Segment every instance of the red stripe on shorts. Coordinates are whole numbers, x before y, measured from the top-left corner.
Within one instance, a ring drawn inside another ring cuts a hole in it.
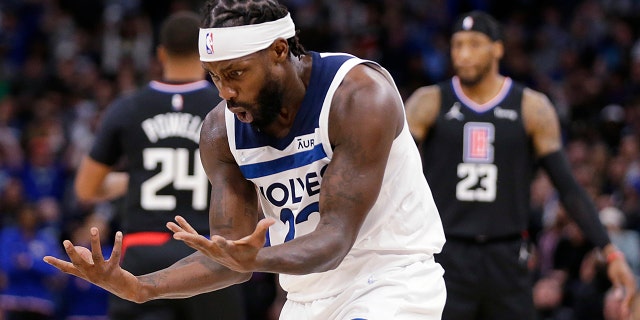
[[[124,235],[122,243],[122,250],[121,257],[124,257],[126,251],[128,247],[133,246],[158,246],[163,244],[170,240],[172,234],[164,232],[139,232],[135,233]]]

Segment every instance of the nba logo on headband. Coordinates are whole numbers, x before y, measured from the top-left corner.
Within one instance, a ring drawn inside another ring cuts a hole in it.
[[[296,35],[295,26],[289,13],[286,16],[277,20],[256,24],[245,25],[230,27],[200,28],[198,44],[200,60],[204,62],[212,62],[233,59],[241,57],[257,52],[270,46],[273,42],[279,38],[288,39]],[[214,32],[215,34],[215,51],[214,48]]]
[[[213,54],[214,51],[213,46],[213,32],[210,32],[205,35],[206,40],[206,52],[209,54]]]

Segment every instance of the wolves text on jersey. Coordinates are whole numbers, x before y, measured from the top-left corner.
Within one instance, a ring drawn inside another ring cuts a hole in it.
[[[259,186],[259,190],[262,196],[270,202],[274,206],[279,207],[283,207],[288,204],[292,204],[299,203],[303,198],[305,192],[309,198],[319,194],[321,179],[327,167],[326,165],[319,170],[319,172],[310,172],[301,178],[291,178],[286,181],[278,182],[274,182],[267,186]]]

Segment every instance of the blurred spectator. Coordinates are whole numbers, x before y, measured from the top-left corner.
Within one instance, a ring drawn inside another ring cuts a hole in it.
[[[65,191],[67,177],[64,167],[56,157],[55,150],[59,147],[54,135],[58,132],[47,130],[46,123],[34,123],[27,134],[27,158],[19,174],[24,185],[26,197],[28,201],[35,201],[47,197],[51,197],[59,201],[62,201]],[[49,128],[56,129],[54,126]]]
[[[25,200],[24,192],[24,188],[21,180],[17,178],[9,178],[5,186],[0,194],[0,227],[8,226],[8,225],[16,223],[18,213]]]
[[[23,205],[19,210],[16,224],[3,228],[0,232],[0,275],[2,281],[0,287],[0,310],[4,310],[8,320],[28,320],[53,319],[56,310],[55,297],[55,277],[62,276],[55,268],[45,263],[42,258],[47,255],[62,257],[57,239],[51,238],[49,234],[44,232],[40,229],[41,220],[35,207],[31,205]]]
[[[563,291],[563,297],[562,306],[565,308],[575,308],[583,287],[580,271],[583,259],[591,251],[591,247],[586,241],[582,233],[574,221],[568,221],[563,229],[563,233],[557,244],[554,254],[554,272],[562,273],[561,280]]]
[[[572,316],[571,310],[566,306],[562,306],[563,296],[564,298],[563,291],[564,275],[560,272],[555,272],[557,273],[550,274],[538,280],[533,287],[533,301],[537,311],[537,318],[541,320],[569,320]]]
[[[621,105],[615,104],[609,104],[600,111],[600,133],[603,139],[611,150],[616,150],[620,142],[621,134],[620,134],[624,127],[625,113],[624,109]]]
[[[564,235],[564,228],[570,221],[566,214],[566,212],[560,204],[558,199],[555,198],[547,203],[544,209],[543,215],[543,229],[537,238],[537,248],[536,252],[537,266],[536,265],[537,271],[539,277],[544,277],[549,275],[554,271],[555,265],[554,257],[558,244]]]
[[[62,307],[62,320],[107,320],[109,293],[105,290],[86,281],[77,277],[67,277],[67,284],[63,292]],[[101,232],[101,247],[103,256],[108,259],[111,253],[113,247],[110,241],[110,231],[107,217],[103,217],[99,212],[94,212],[85,217],[80,223],[72,228],[71,235],[71,240],[74,244],[84,246],[90,246],[90,236],[89,231],[91,227],[97,227]]]
[[[59,239],[61,235],[61,231],[63,228],[62,223],[63,219],[61,210],[60,206],[60,202],[53,198],[49,197],[44,197],[46,198],[42,198],[35,203],[34,207],[38,212],[41,221],[40,228],[43,232],[48,233],[51,238],[55,239]]]
[[[0,98],[0,190],[2,189],[4,180],[3,177],[9,172],[15,171],[21,164],[23,160],[23,154],[22,149],[19,143],[21,133],[15,120],[16,102],[12,96],[7,95]]]
[[[606,228],[611,240],[624,254],[632,270],[637,277],[640,277],[640,237],[637,231],[631,230],[627,230],[625,227],[625,217],[623,212],[619,209],[615,207],[605,207],[599,213],[601,221]]]
[[[118,74],[118,70],[128,59],[137,72],[143,72],[149,65],[149,58],[153,51],[153,35],[147,18],[143,16],[126,16],[117,26],[106,29],[103,37],[102,68],[108,74]]]

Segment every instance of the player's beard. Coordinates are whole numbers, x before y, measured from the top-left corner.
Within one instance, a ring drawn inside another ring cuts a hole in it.
[[[474,86],[481,82],[491,71],[492,67],[491,63],[487,63],[487,64],[482,65],[478,70],[476,74],[471,76],[461,76],[459,71],[456,71],[456,75],[457,74],[461,84],[465,86],[470,87]]]
[[[273,123],[280,113],[283,105],[283,100],[284,90],[281,84],[276,81],[268,81],[261,89],[256,100],[256,106],[255,110],[257,110],[256,114],[254,114],[254,119],[251,123],[252,127],[253,127],[260,131],[265,131],[265,129]]]
[[[231,100],[226,102],[233,107],[241,107],[250,112],[253,118],[251,122],[251,126],[259,131],[265,132],[268,126],[272,124],[278,116],[281,110],[282,106],[284,90],[281,84],[276,81],[267,81],[258,93],[255,103],[250,103]]]

